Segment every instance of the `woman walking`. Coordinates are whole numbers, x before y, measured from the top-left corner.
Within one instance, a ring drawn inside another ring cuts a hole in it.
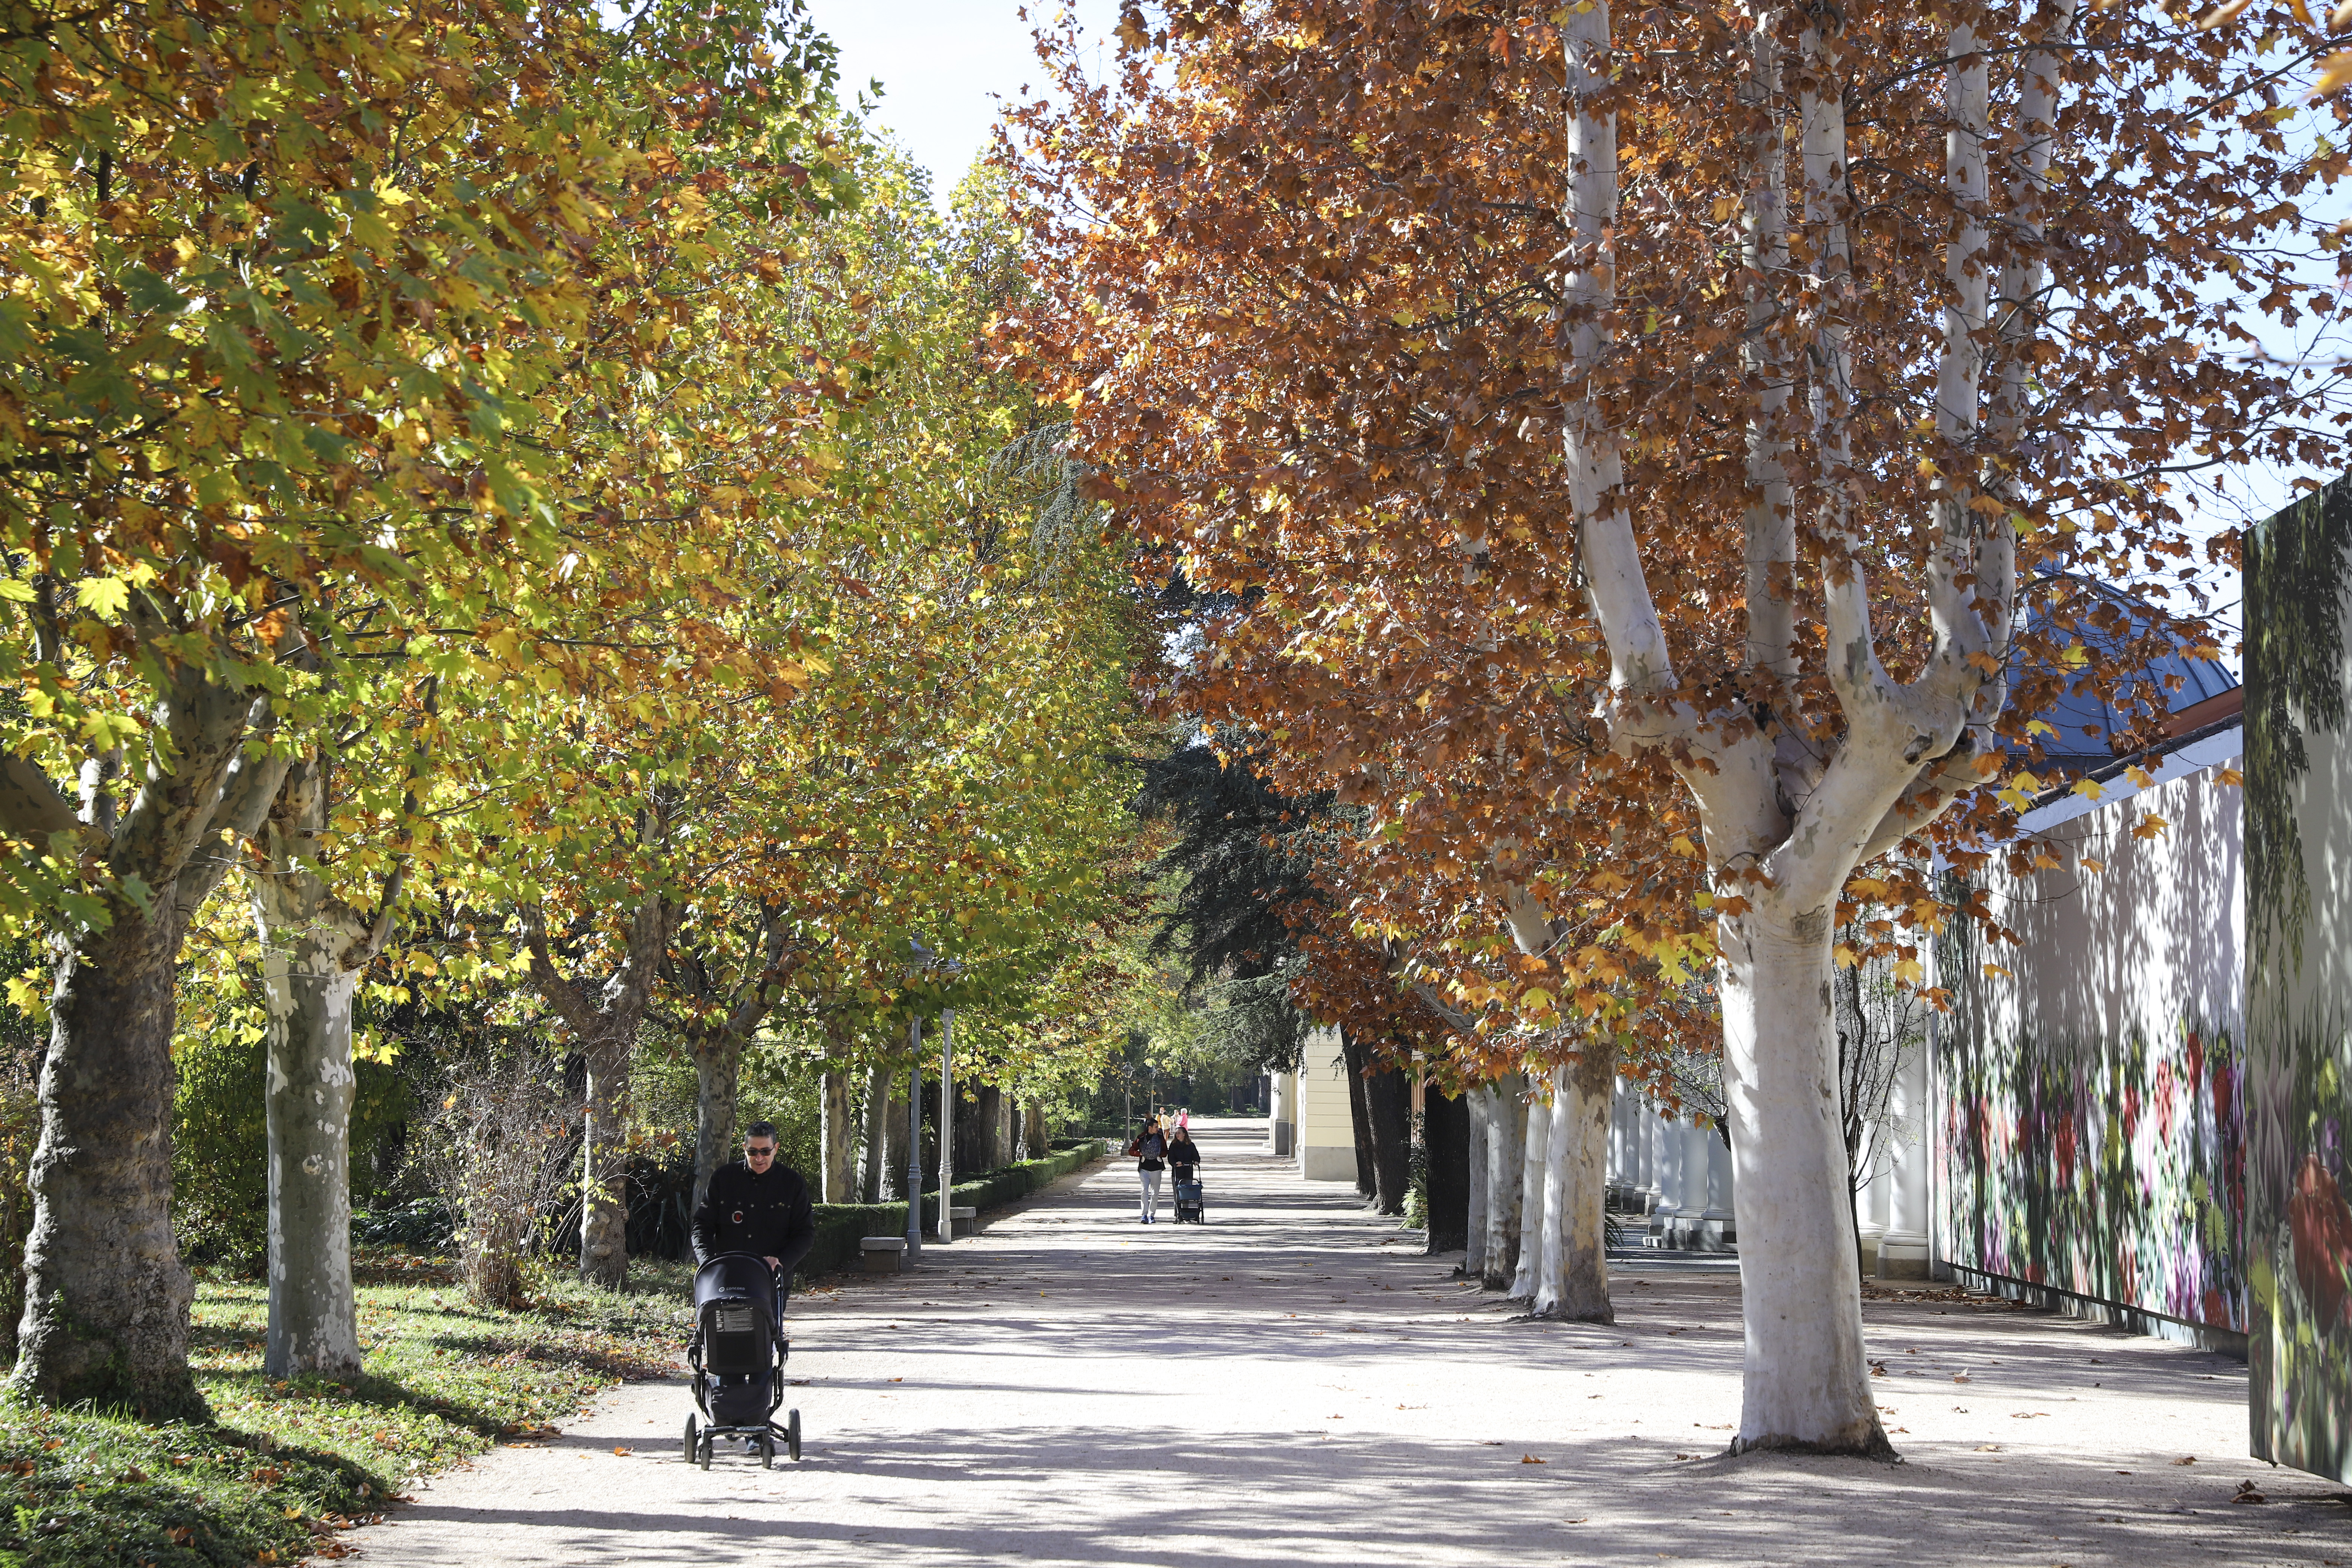
[[[1165,1161],[1173,1173],[1173,1180],[1180,1184],[1197,1180],[1197,1169],[1201,1162],[1200,1147],[1191,1138],[1188,1126],[1180,1125],[1167,1142]]]
[[[1126,1152],[1136,1159],[1141,1185],[1141,1224],[1155,1223],[1157,1199],[1162,1177],[1168,1144],[1157,1116],[1149,1118],[1143,1130],[1129,1146]]]

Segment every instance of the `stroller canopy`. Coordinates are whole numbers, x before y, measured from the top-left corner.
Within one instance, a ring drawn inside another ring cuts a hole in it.
[[[717,1256],[698,1269],[693,1282],[693,1301],[698,1314],[705,1303],[725,1300],[749,1300],[755,1303],[769,1322],[774,1322],[776,1312],[774,1276],[763,1258],[746,1253],[729,1253]]]

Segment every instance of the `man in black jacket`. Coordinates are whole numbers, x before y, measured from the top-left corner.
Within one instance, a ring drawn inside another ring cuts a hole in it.
[[[713,1173],[704,1200],[694,1215],[693,1236],[698,1264],[724,1253],[741,1252],[760,1256],[777,1272],[780,1289],[788,1289],[793,1269],[813,1247],[815,1233],[812,1204],[804,1183],[797,1173],[777,1162],[777,1132],[772,1122],[753,1122],[744,1132],[744,1160],[725,1164]]]

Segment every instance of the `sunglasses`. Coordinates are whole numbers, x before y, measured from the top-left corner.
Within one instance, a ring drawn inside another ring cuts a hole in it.
[[[764,1158],[772,1157],[776,1152],[774,1146],[765,1147],[746,1146],[745,1151],[746,1156],[750,1158]]]

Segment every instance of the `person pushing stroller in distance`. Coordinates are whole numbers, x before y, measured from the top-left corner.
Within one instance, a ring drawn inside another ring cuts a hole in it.
[[[744,1450],[772,1462],[775,1437],[784,1437],[792,1458],[800,1458],[798,1412],[780,1429],[770,1419],[783,1399],[782,1363],[790,1349],[781,1328],[793,1268],[812,1248],[815,1233],[813,1207],[802,1177],[779,1162],[776,1129],[765,1121],[752,1123],[744,1132],[744,1158],[715,1171],[693,1218],[696,1323],[689,1351],[696,1403],[711,1425],[700,1430],[691,1415],[686,1426],[686,1458],[707,1468],[714,1441],[721,1436],[740,1438]]]
[[[1201,1150],[1190,1136],[1188,1122],[1179,1124],[1168,1141],[1166,1157],[1171,1173],[1175,1203],[1174,1216],[1177,1223],[1205,1223],[1203,1190],[1199,1178]]]

